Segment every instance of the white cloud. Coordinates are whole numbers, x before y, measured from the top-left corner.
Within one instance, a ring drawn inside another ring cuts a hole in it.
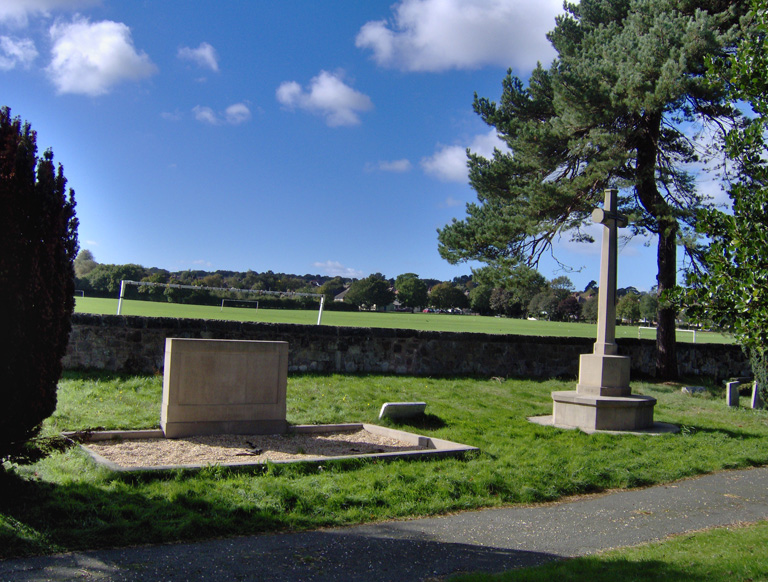
[[[438,150],[431,156],[421,160],[421,165],[425,172],[436,177],[442,181],[466,182],[468,175],[466,149],[461,146],[449,146],[441,145]]]
[[[205,106],[197,106],[192,109],[196,120],[213,125],[219,125],[224,123],[232,125],[238,125],[246,122],[250,120],[252,116],[249,107],[244,103],[238,103],[228,106],[223,113],[219,114],[209,107]]]
[[[215,72],[219,71],[217,52],[213,46],[206,42],[202,42],[197,48],[184,47],[180,48],[177,54],[178,58],[191,61],[201,67],[210,69]]]
[[[313,263],[313,267],[320,270],[320,274],[328,276],[338,276],[346,278],[352,278],[359,279],[363,277],[364,275],[362,271],[347,267],[344,267],[340,262],[328,260],[324,262],[317,262]]]
[[[193,112],[196,120],[214,125],[220,124],[220,122],[215,112],[210,107],[202,106],[197,106],[193,108]]]
[[[455,145],[440,145],[434,155],[421,159],[421,166],[426,173],[434,176],[442,181],[451,182],[466,182],[468,178],[467,156],[466,152],[467,146]],[[497,137],[496,129],[491,129],[488,133],[477,135],[468,147],[473,152],[488,158],[492,157],[494,149],[509,151],[505,143]]]
[[[160,114],[162,118],[168,121],[174,121],[172,122],[180,121],[183,117],[182,111],[176,110],[169,112],[163,112]]]
[[[22,27],[26,27],[30,17],[39,16],[49,16],[53,11],[60,10],[74,10],[89,6],[99,5],[101,0],[0,0],[0,22],[14,26]]]
[[[555,27],[555,16],[562,12],[562,2],[558,0],[402,0],[393,6],[394,14],[390,20],[369,21],[360,29],[355,46],[373,51],[373,58],[379,65],[409,71],[441,71],[451,69],[473,69],[488,65],[518,68],[525,71],[532,70],[538,61],[546,62],[556,55],[544,35]]]
[[[462,201],[449,196],[440,204],[440,208],[451,208],[461,206],[465,204]]]
[[[327,125],[331,127],[356,125],[360,123],[359,113],[372,109],[373,105],[369,97],[353,89],[342,80],[343,75],[321,71],[319,75],[311,79],[308,88],[304,89],[295,81],[285,82],[280,85],[276,92],[277,100],[284,106],[290,109],[299,108],[322,116],[325,120]]]
[[[6,36],[0,36],[0,70],[7,71],[15,68],[17,65],[25,68],[29,67],[38,54],[33,41],[30,39],[19,39]]]
[[[373,164],[367,164],[366,169],[370,171],[377,171],[397,173],[404,173],[410,171],[412,167],[411,162],[407,159],[401,159],[399,160],[393,160],[389,161],[383,160]]]
[[[107,93],[116,85],[125,81],[136,81],[149,77],[157,72],[157,68],[145,53],[136,51],[133,44],[130,28],[124,24],[111,21],[104,21],[93,23],[83,18],[77,18],[70,23],[56,23],[50,29],[50,36],[53,43],[52,52],[53,59],[46,70],[59,93],[70,93],[97,96]]]
[[[224,116],[228,124],[237,125],[247,122],[251,119],[251,113],[248,107],[242,103],[238,103],[229,106],[225,111]]]

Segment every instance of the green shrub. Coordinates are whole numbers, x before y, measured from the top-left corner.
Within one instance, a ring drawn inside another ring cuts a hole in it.
[[[56,386],[61,373],[61,361],[68,342],[71,314],[74,308],[74,260],[78,250],[74,192],[67,193],[62,166],[54,167],[53,154],[49,149],[38,159],[35,132],[18,118],[11,118],[10,108],[0,108],[0,250],[0,332],[4,336],[0,353],[0,460],[8,458],[18,445],[35,434],[43,420],[54,412],[56,404]]]

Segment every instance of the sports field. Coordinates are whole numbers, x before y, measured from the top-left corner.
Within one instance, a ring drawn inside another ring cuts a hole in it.
[[[536,321],[495,317],[423,313],[397,313],[341,312],[327,310],[323,313],[322,324],[332,326],[369,327],[411,329],[430,331],[440,331],[568,337],[595,337],[595,324]],[[209,306],[128,300],[123,300],[122,315],[229,320],[313,325],[317,323],[318,310],[303,310],[255,309],[247,308]],[[78,297],[76,303],[76,312],[102,314],[117,314],[117,299]],[[638,330],[638,326],[618,326],[616,332],[618,338],[637,338],[640,332],[642,338],[652,339],[656,336],[653,330]],[[696,343],[732,343],[733,339],[720,334],[708,332],[696,332]],[[678,332],[678,342],[693,342],[693,334],[689,332]]]

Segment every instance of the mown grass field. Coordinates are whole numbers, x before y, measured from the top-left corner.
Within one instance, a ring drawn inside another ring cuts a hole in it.
[[[551,391],[573,389],[572,383],[558,380],[517,380],[330,375],[290,375],[288,386],[288,421],[294,423],[379,422],[376,417],[383,401],[427,401],[427,417],[415,424],[385,424],[478,447],[481,452],[464,459],[381,462],[372,460],[330,461],[321,465],[267,466],[260,470],[240,471],[213,466],[194,473],[173,471],[151,476],[120,476],[98,467],[78,448],[70,448],[28,465],[8,466],[0,475],[0,557],[38,553],[304,529],[440,514],[468,509],[555,500],[570,495],[655,484],[722,469],[768,464],[768,412],[726,407],[721,387],[709,385],[707,394],[693,396],[680,393],[681,384],[632,383],[633,392],[657,397],[656,420],[680,425],[681,433],[654,437],[582,433],[528,423],[526,417],[552,413]],[[58,411],[44,424],[44,433],[51,437],[63,430],[85,430],[99,428],[151,428],[159,426],[162,385],[161,376],[130,377],[111,374],[68,373],[60,383]]]
[[[566,337],[596,337],[595,324],[540,321],[506,318],[428,313],[386,313],[326,311],[322,317],[322,325],[339,326],[393,328],[439,331]],[[223,311],[217,306],[186,305],[170,303],[124,300],[121,314],[155,317],[167,317],[286,323],[313,325],[317,323],[318,310],[302,310],[252,309],[225,307]],[[117,310],[117,299],[85,298],[76,299],[76,311],[86,313],[115,314]],[[656,336],[653,330],[639,330],[637,326],[618,326],[616,332],[618,338],[643,338],[652,339]],[[732,343],[732,338],[717,333],[696,332],[696,343]],[[678,332],[678,342],[693,342],[693,334],[689,332]]]

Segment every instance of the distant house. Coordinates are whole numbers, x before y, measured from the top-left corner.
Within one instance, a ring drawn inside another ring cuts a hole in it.
[[[343,291],[335,296],[334,297],[334,302],[343,302],[350,288],[348,285]]]

